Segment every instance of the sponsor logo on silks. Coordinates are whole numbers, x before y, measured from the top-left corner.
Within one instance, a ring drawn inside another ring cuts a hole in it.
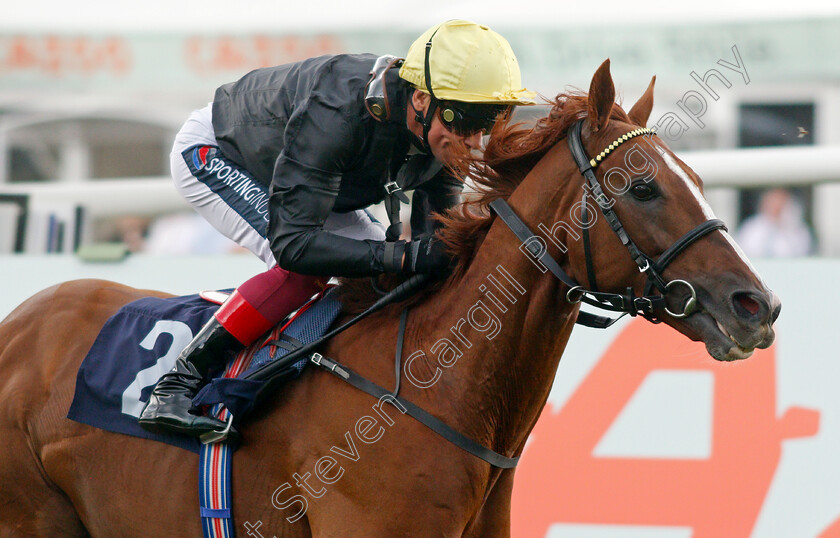
[[[193,149],[192,155],[193,165],[195,169],[201,169],[207,164],[208,156],[211,157],[215,154],[217,148],[213,146],[198,146]]]
[[[197,145],[184,150],[182,154],[193,176],[206,185],[251,225],[264,238],[267,232],[269,195],[267,187],[258,181],[247,171],[226,158],[217,146]]]

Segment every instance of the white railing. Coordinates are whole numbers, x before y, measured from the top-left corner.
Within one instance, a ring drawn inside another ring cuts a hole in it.
[[[840,146],[803,146],[779,148],[758,148],[727,150],[684,152],[678,154],[703,180],[706,187],[733,187],[740,188],[753,187],[805,185],[833,182],[840,182]]]
[[[81,181],[73,182],[24,183],[0,185],[0,194],[28,194],[31,211],[42,207],[67,206],[82,206],[89,214],[97,216],[111,216],[125,214],[139,214],[150,215],[182,210],[189,210],[189,206],[176,191],[170,178],[162,176],[138,178]]]
[[[741,149],[735,150],[682,152],[677,155],[692,167],[703,180],[709,197],[719,216],[730,222],[737,220],[737,189],[754,187],[834,184],[815,194],[815,224],[819,237],[831,245],[840,244],[840,223],[836,222],[840,213],[832,209],[840,206],[840,146],[809,146],[804,147]],[[169,177],[143,177],[145,178],[95,180],[70,182],[26,183],[0,185],[0,195],[24,195],[28,198],[29,233],[44,234],[44,225],[36,221],[57,216],[67,222],[68,228],[65,232],[65,251],[74,231],[71,222],[76,206],[84,208],[85,223],[95,218],[128,215],[152,216],[180,211],[190,211],[189,205],[176,192]],[[34,253],[43,252],[39,241],[28,241],[26,250]],[[832,247],[822,253],[835,253]]]

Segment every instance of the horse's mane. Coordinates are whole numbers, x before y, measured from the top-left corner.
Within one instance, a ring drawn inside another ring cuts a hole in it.
[[[463,203],[433,217],[443,224],[437,234],[459,261],[447,282],[457,281],[464,274],[474,257],[494,219],[488,204],[499,198],[508,198],[542,157],[561,140],[565,138],[568,129],[578,120],[586,117],[588,112],[588,94],[580,90],[558,94],[553,101],[545,100],[552,107],[547,115],[539,119],[532,128],[522,123],[512,123],[510,118],[495,125],[483,154],[478,156],[467,152],[465,146],[458,158],[457,170],[466,170],[476,192],[469,195]],[[367,279],[359,280],[345,280],[342,301],[353,310],[370,303],[374,296],[370,291],[370,285]],[[610,115],[611,120],[630,122],[626,113],[620,106],[614,105]]]
[[[534,127],[528,128],[519,123],[500,122],[493,130],[483,156],[469,158],[470,176],[477,193],[463,203],[436,217],[444,225],[438,234],[459,260],[454,276],[459,277],[469,265],[494,219],[488,206],[494,200],[509,197],[526,176],[551,148],[564,138],[571,125],[588,115],[588,97],[586,93],[577,91],[559,94],[549,103],[552,107],[548,115],[539,119]],[[612,108],[611,119],[626,122],[630,121],[623,109],[617,105]]]

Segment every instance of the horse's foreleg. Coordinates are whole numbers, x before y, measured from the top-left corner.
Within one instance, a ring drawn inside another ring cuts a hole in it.
[[[316,510],[309,516],[313,536],[319,538],[383,538],[406,537],[441,538],[461,538],[466,520],[462,514],[422,498],[395,498],[386,503],[364,506],[333,497],[324,510]]]
[[[28,442],[25,435],[19,430],[9,431],[4,428],[0,430],[2,445],[0,452],[0,484],[4,484],[0,491],[0,537],[12,536],[65,537],[85,537],[89,536],[68,497],[46,477],[40,462]]]
[[[464,538],[509,538],[511,532],[510,527],[511,499],[515,469],[503,470],[492,488],[486,500],[476,516],[464,533]]]

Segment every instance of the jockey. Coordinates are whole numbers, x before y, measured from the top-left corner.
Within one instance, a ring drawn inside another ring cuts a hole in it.
[[[330,276],[357,277],[390,273],[445,275],[452,262],[441,243],[432,240],[435,225],[429,213],[443,211],[459,203],[463,182],[452,173],[454,146],[479,149],[482,135],[513,105],[534,104],[534,93],[522,88],[518,63],[506,39],[486,27],[460,19],[433,26],[412,44],[405,59],[349,54],[323,56],[276,67],[259,69],[217,89],[212,104],[193,112],[176,137],[170,160],[176,187],[189,203],[220,232],[263,259],[271,268],[240,285],[179,355],[174,368],[158,381],[138,421],[145,429],[165,429],[196,436],[226,427],[220,420],[191,413],[192,400],[211,370],[223,368],[230,352],[251,344],[325,286]],[[414,190],[411,217],[411,241],[400,240],[397,197],[407,202],[403,190]],[[393,219],[387,231],[364,210],[387,197]]]

